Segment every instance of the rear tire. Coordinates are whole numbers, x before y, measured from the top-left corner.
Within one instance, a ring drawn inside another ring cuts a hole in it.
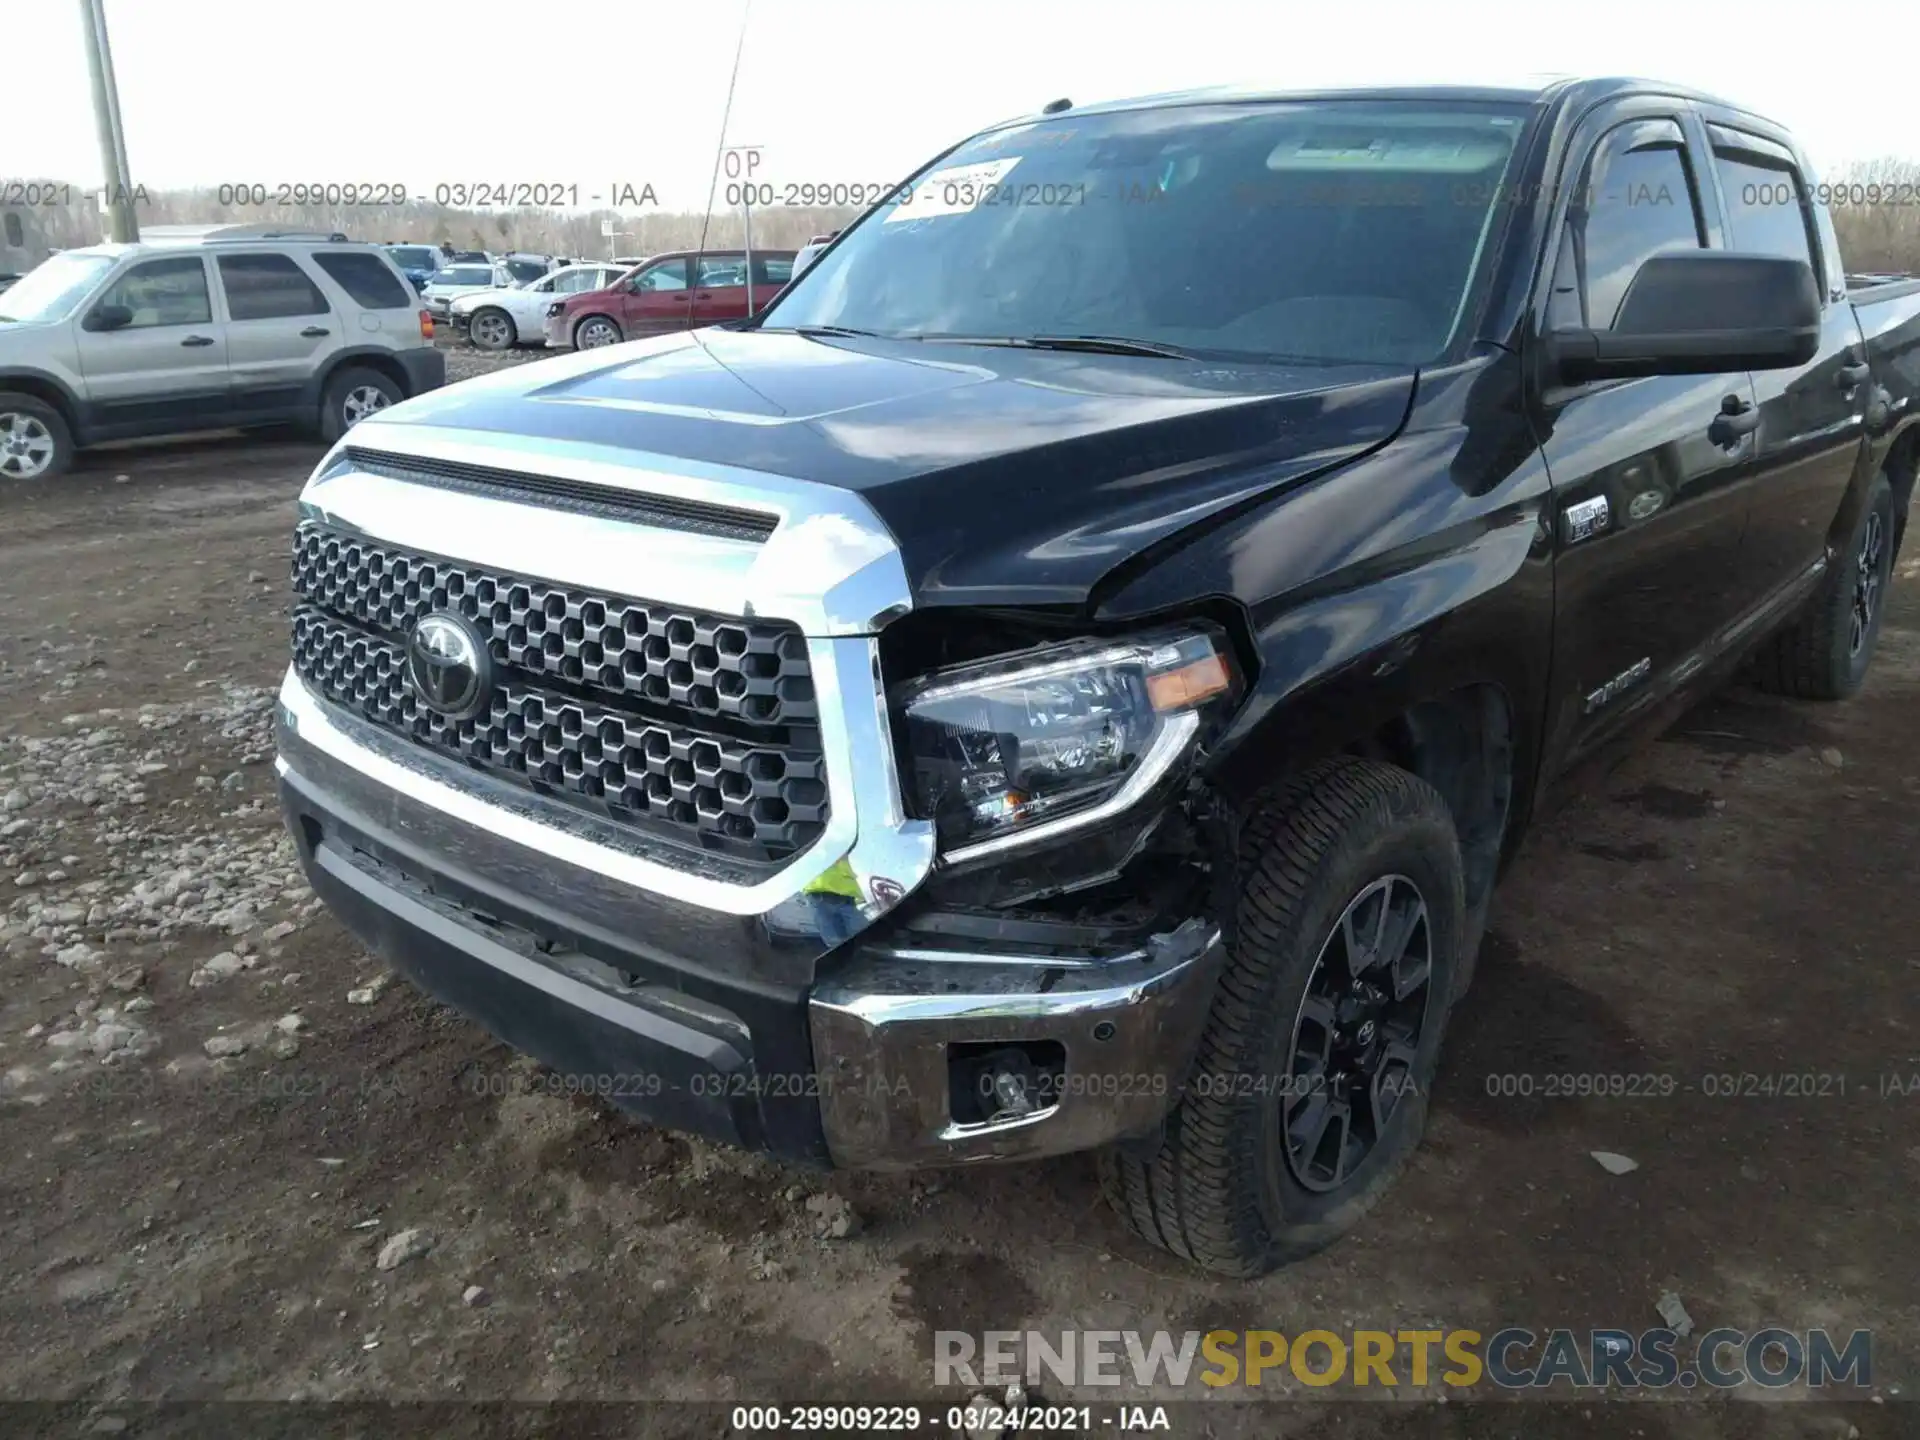
[[[1168,1118],[1164,1142],[1148,1159],[1118,1149],[1102,1155],[1103,1187],[1117,1211],[1143,1239],[1218,1274],[1249,1278],[1320,1250],[1353,1226],[1384,1193],[1419,1142],[1455,981],[1466,918],[1460,849],[1447,804],[1430,785],[1405,771],[1374,761],[1336,759],[1313,766],[1260,801],[1243,829],[1239,861],[1241,885],[1229,955],[1183,1098]],[[1362,1064],[1373,1045],[1396,1057],[1371,1086],[1355,1087],[1348,1066]],[[1378,1011],[1360,991],[1393,993],[1414,981],[1424,965],[1424,986]],[[1389,963],[1366,958],[1393,952],[1397,936],[1405,955]],[[1307,1051],[1318,1051],[1323,1063],[1301,1062]]]
[[[359,420],[372,413],[398,403],[405,398],[398,384],[386,375],[368,368],[348,367],[335,374],[327,384],[322,400],[319,427],[322,440],[330,444],[336,441]]]
[[[1885,474],[1875,477],[1849,540],[1795,620],[1765,644],[1754,660],[1755,681],[1768,692],[1804,699],[1845,700],[1858,691],[1870,667],[1876,645],[1889,584],[1895,531],[1892,488]]]
[[[71,433],[56,408],[30,395],[16,392],[0,392],[0,485],[33,483],[57,478],[71,466],[74,450]]]

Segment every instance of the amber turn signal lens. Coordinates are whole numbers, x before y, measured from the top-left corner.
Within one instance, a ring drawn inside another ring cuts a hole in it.
[[[424,308],[419,311],[420,333],[422,338],[430,340],[434,337],[434,324],[431,314]]]
[[[1155,710],[1163,712],[1188,708],[1229,690],[1231,681],[1225,661],[1219,655],[1209,655],[1190,662],[1175,669],[1150,675],[1147,680],[1148,697]]]

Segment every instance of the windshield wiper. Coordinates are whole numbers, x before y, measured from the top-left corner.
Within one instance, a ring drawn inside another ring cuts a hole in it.
[[[754,327],[770,333],[792,333],[807,337],[835,337],[884,338],[874,331],[834,325],[804,325],[791,327],[758,325]]]
[[[1051,335],[1028,337],[1025,343],[1035,348],[1121,355],[1132,355],[1191,360],[1195,358],[1191,352],[1171,345],[1123,337],[1099,335]]]
[[[1197,358],[1190,352],[1170,345],[1124,337],[1097,335],[1045,335],[1024,337],[1008,336],[979,336],[952,334],[933,334],[917,337],[930,342],[1137,356],[1190,360]]]

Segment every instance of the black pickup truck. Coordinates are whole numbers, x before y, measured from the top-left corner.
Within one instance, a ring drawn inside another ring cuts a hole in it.
[[[1526,91],[1447,88],[1307,94],[1198,93],[1050,112],[991,128],[942,155],[852,226],[756,320],[551,360],[429,394],[365,420],[325,457],[304,492],[292,566],[299,601],[278,723],[283,806],[313,885],[357,934],[418,983],[579,1084],[651,1120],[807,1164],[899,1169],[1098,1149],[1117,1209],[1146,1238],[1217,1272],[1249,1276],[1326,1243],[1357,1220],[1417,1144],[1448,1014],[1466,993],[1494,881],[1545,801],[1744,663],[1770,689],[1826,701],[1852,694],[1870,664],[1920,450],[1920,282],[1850,286],[1806,159],[1781,127],[1712,98],[1648,82],[1593,79]]]

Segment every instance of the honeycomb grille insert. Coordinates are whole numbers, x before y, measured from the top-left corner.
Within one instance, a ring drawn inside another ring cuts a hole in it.
[[[293,586],[302,599],[329,614],[399,637],[434,610],[454,610],[473,621],[487,638],[496,667],[511,667],[535,681],[549,680],[660,706],[769,726],[816,722],[817,709],[804,638],[795,626],[776,622],[730,619],[638,600],[602,596],[548,583],[495,575],[477,567],[415,554],[308,524],[298,527],[293,558]]]
[[[294,670],[327,700],[423,747],[671,844],[753,862],[780,863],[818,839],[828,816],[827,790],[804,640],[794,627],[719,617],[505,576],[303,524],[295,548]],[[406,632],[421,616],[443,609],[467,615],[487,638],[496,670],[490,708],[467,720],[451,720],[420,701],[406,677]]]

